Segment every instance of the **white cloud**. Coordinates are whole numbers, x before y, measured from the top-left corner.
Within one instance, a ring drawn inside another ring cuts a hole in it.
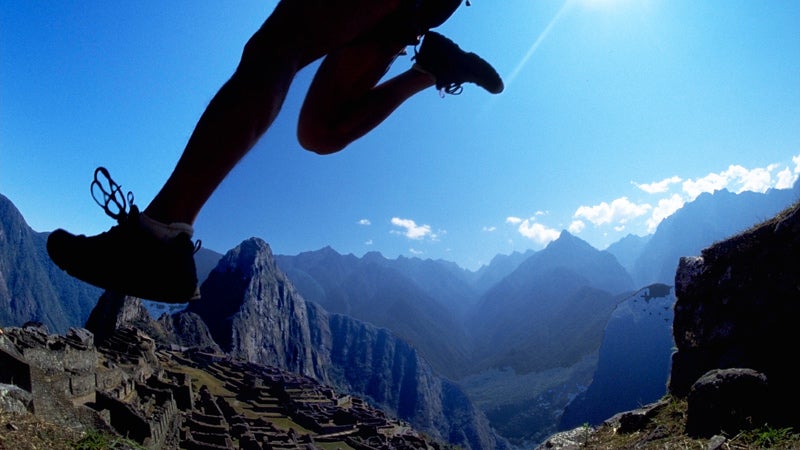
[[[764,168],[759,168],[748,170],[740,166],[736,166],[736,174],[739,186],[736,190],[737,193],[747,191],[763,193],[770,189],[773,185],[771,172],[777,168],[778,164],[772,164]]]
[[[674,176],[660,181],[647,184],[641,184],[634,182],[632,182],[635,186],[645,192],[650,194],[663,193],[668,191],[670,185],[679,183],[683,180],[678,176]]]
[[[432,231],[430,225],[417,225],[414,220],[408,219],[404,219],[393,217],[390,222],[396,226],[404,229],[404,231],[392,230],[391,232],[395,234],[401,234],[410,239],[417,240],[423,239],[427,236],[434,240],[437,236]]]
[[[683,191],[689,196],[689,201],[692,201],[703,193],[712,193],[727,187],[729,180],[725,178],[722,174],[713,174],[713,173],[696,180],[685,180],[682,186]]]
[[[568,231],[573,234],[578,234],[585,229],[585,225],[586,226],[584,222],[580,220],[575,220],[568,226]]]
[[[522,222],[522,219],[518,217],[510,216],[506,218],[506,223],[513,224],[518,224]]]
[[[526,219],[519,224],[518,230],[523,236],[540,244],[545,245],[552,241],[557,239],[560,235],[560,231],[545,226],[530,219]]]
[[[369,246],[373,245],[373,241],[374,240],[370,239],[364,242],[365,245]]]
[[[409,248],[409,252],[414,255],[418,255],[417,256],[424,254],[424,252],[419,250],[417,250],[413,248]]]
[[[796,167],[792,170],[787,167],[779,171],[773,177],[773,173],[780,168],[779,164],[773,164],[760,168],[748,169],[740,165],[730,165],[726,170],[719,173],[712,173],[695,180],[686,180],[682,185],[683,190],[688,196],[688,200],[692,201],[703,193],[712,193],[718,190],[726,189],[737,194],[742,192],[749,191],[763,193],[772,188],[784,189],[792,186],[800,171],[800,155],[791,158]]]
[[[582,218],[587,220],[597,226],[605,224],[623,224],[637,217],[647,214],[653,207],[648,204],[637,204],[632,202],[626,197],[622,197],[612,201],[611,203],[602,202],[594,206],[580,206],[572,216],[578,219]]]
[[[798,178],[798,174],[792,171],[788,167],[778,173],[777,176],[778,180],[774,186],[778,189],[787,189],[792,187]]]
[[[371,221],[368,219],[360,219],[357,223],[360,225],[367,226],[371,225]]]
[[[492,232],[496,231],[496,227],[494,226],[484,226],[482,229],[482,231],[487,232]]]
[[[653,233],[656,229],[660,222],[671,215],[685,204],[684,199],[679,194],[675,194],[668,198],[661,199],[650,217],[647,221],[647,228],[649,233]]]

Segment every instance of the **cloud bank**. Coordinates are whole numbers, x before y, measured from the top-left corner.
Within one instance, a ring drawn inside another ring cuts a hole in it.
[[[643,183],[630,182],[638,190],[637,198],[644,193],[645,197],[635,201],[628,196],[624,196],[592,205],[582,205],[577,207],[565,229],[576,235],[586,231],[589,226],[606,234],[634,230],[649,234],[653,233],[661,222],[685,205],[704,193],[712,193],[719,190],[727,190],[736,194],[747,191],[763,193],[770,189],[787,189],[792,187],[800,175],[800,155],[792,156],[790,164],[769,164],[765,167],[747,168],[741,165],[733,164],[723,171],[712,173],[696,178],[686,178],[676,175],[661,180]],[[545,245],[559,236],[557,229],[549,227],[538,220],[542,213],[537,211],[529,220],[514,216],[507,217],[506,223],[517,227],[517,231],[520,235],[541,245]]]

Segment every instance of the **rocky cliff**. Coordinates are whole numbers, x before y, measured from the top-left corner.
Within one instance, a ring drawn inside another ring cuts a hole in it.
[[[536,449],[597,448],[800,448],[800,440],[795,430],[800,429],[800,413],[796,406],[800,396],[793,353],[797,341],[796,324],[800,309],[800,266],[796,263],[800,250],[800,202],[769,220],[739,234],[705,248],[700,255],[681,257],[675,276],[675,296],[673,334],[676,350],[672,355],[671,369],[667,385],[669,396],[637,410],[618,413],[596,429],[585,426],[552,435]]]
[[[800,208],[795,206],[759,226],[703,250],[700,256],[681,258],[675,279],[676,300],[673,330],[677,350],[673,356],[669,390],[675,396],[688,397],[698,379],[712,369],[747,368],[765,375],[768,385],[768,419],[771,424],[797,424],[800,418],[796,405],[800,397],[800,390],[796,378],[796,363],[791,354],[797,342],[796,326],[800,311]]]
[[[220,261],[201,288],[202,299],[190,304],[186,311],[198,314],[208,326],[214,339],[224,351],[237,358],[281,368],[313,377],[324,382],[328,381],[326,369],[329,364],[327,354],[322,351],[324,336],[315,332],[324,328],[323,324],[313,320],[321,317],[313,311],[317,306],[308,303],[299,295],[285,276],[277,267],[268,245],[262,240],[250,239],[228,252]]]
[[[642,289],[618,305],[605,328],[597,366],[591,384],[567,406],[561,419],[560,429],[576,427],[582,424],[598,425],[616,413],[656,401],[666,394],[666,381],[669,375],[671,354],[673,346],[672,331],[673,306],[675,299],[670,286],[655,284]]]
[[[436,437],[473,449],[486,449],[502,447],[490,429],[484,416],[475,409],[461,390],[436,374],[428,363],[420,357],[415,349],[385,330],[342,315],[330,314],[317,305],[303,299],[276,265],[269,246],[262,240],[253,237],[226,254],[201,288],[202,298],[189,306],[188,311],[199,315],[207,325],[216,342],[228,353],[235,357],[303,374],[370,399],[378,406]]]
[[[71,326],[84,323],[102,290],[72,278],[62,271],[48,258],[46,251],[46,234],[34,232],[27,224],[19,212],[9,199],[0,194],[0,325],[17,325],[33,320],[47,325],[49,329],[64,333]]]

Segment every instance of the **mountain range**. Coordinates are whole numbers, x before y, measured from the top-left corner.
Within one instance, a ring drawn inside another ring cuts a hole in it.
[[[249,239],[224,256],[206,251],[204,267],[219,259],[216,270],[197,268],[208,276],[202,297],[219,299],[211,304],[192,306],[189,311],[202,317],[220,347],[250,359],[274,363],[355,389],[370,390],[373,400],[386,399],[386,407],[398,414],[412,411],[432,424],[447,404],[475,404],[488,418],[492,429],[515,445],[527,446],[572,423],[592,423],[606,412],[600,407],[629,408],[662,395],[669,367],[663,360],[673,347],[662,322],[645,320],[633,313],[632,305],[643,301],[650,313],[667,312],[675,298],[642,293],[656,284],[673,285],[678,256],[698,254],[703,248],[772,215],[799,198],[797,185],[791,190],[735,194],[724,191],[703,195],[665,220],[651,237],[630,236],[602,252],[566,232],[542,251],[501,255],[476,272],[467,271],[450,262],[404,258],[389,260],[374,252],[359,258],[327,248],[294,256],[278,255],[269,263],[263,241]],[[57,332],[86,322],[100,290],[74,280],[54,268],[43,249],[47,234],[31,231],[8,199],[0,196],[0,325],[18,325],[29,320],[41,321]],[[608,400],[616,389],[607,381],[630,371],[631,364],[651,370],[631,388],[631,398]],[[635,359],[643,347],[661,359]],[[262,318],[263,330],[250,330],[253,316]],[[439,424],[436,429],[445,434],[460,427]],[[437,401],[426,400],[421,392],[436,392]],[[488,429],[479,418],[473,420],[475,429]],[[621,346],[635,335],[638,346]],[[259,305],[258,298],[271,298],[276,303]],[[413,378],[415,395],[408,398],[409,389]],[[244,278],[271,282],[245,283]],[[262,292],[268,284],[272,292],[265,297]],[[426,373],[437,375],[424,382]],[[257,277],[247,270],[261,270]]]

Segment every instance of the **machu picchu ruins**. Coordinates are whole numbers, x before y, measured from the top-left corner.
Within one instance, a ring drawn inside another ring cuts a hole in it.
[[[309,377],[232,358],[225,354],[160,344],[136,327],[120,327],[113,335],[96,346],[92,333],[83,328],[72,328],[64,335],[50,334],[42,324],[28,323],[21,327],[11,327],[0,330],[0,392],[16,392],[15,396],[0,395],[4,400],[18,409],[78,430],[103,430],[129,439],[148,449],[357,449],[431,449],[448,448],[445,444],[433,441],[401,421],[391,418],[362,399],[339,393]]]

